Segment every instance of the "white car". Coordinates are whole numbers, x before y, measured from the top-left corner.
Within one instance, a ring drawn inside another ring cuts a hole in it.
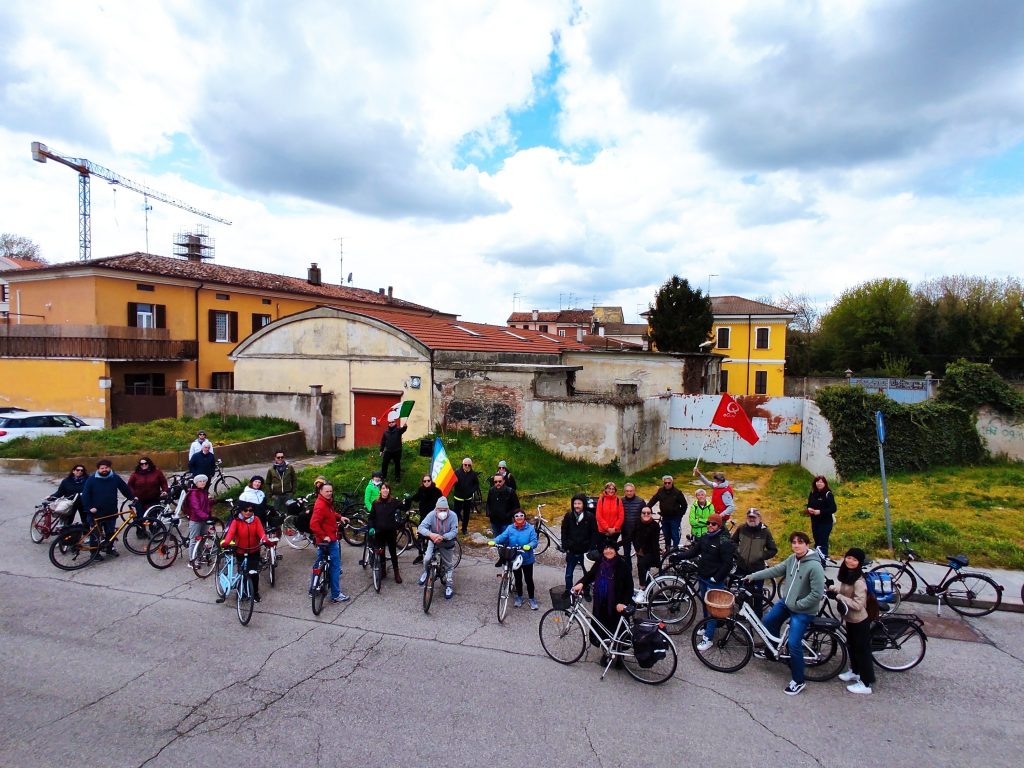
[[[0,415],[0,443],[6,442],[21,437],[33,438],[46,435],[59,435],[78,430],[96,430],[101,428],[88,424],[77,417],[65,413],[24,411]]]

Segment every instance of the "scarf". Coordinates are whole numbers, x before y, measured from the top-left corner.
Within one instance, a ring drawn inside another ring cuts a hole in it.
[[[840,565],[837,578],[841,583],[849,585],[856,583],[856,581],[864,576],[862,568],[858,567],[854,569],[849,569],[844,562]]]
[[[604,603],[608,612],[614,613],[615,603],[614,577],[615,565],[615,559],[606,559],[602,553],[594,585],[594,606]]]

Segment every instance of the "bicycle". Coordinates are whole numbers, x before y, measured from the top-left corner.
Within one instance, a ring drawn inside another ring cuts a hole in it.
[[[126,513],[117,512],[106,515],[94,515],[92,524],[87,528],[81,525],[70,525],[61,530],[52,543],[49,552],[49,558],[52,564],[62,570],[69,571],[78,570],[88,565],[101,556],[101,549],[112,546],[120,534],[125,548],[134,554],[144,555],[147,550],[138,548],[137,544],[148,541],[134,534],[140,529],[146,530],[152,521],[138,520],[134,507],[128,507]],[[102,529],[101,521],[112,518],[123,518],[121,523],[108,539]]]
[[[925,584],[925,594],[937,598],[937,615],[941,615],[942,602],[944,598],[949,607],[962,616],[977,617],[988,615],[1000,607],[1004,587],[985,573],[963,570],[970,563],[965,555],[946,556],[946,564],[921,559],[917,553],[911,548],[909,538],[900,537],[900,542],[903,546],[903,554],[898,563],[875,566],[868,573],[889,573],[894,586],[903,600],[918,591],[918,579]],[[925,564],[944,566],[948,569],[938,583],[932,583],[913,566],[914,561]]]
[[[536,531],[538,539],[538,545],[535,554],[539,555],[546,551],[553,542],[557,551],[561,553],[563,550],[562,543],[559,535],[548,525],[548,521],[542,516],[541,511],[547,504],[537,504],[536,515],[533,521],[533,525]]]
[[[210,517],[208,532],[192,541],[188,541],[187,528],[188,522],[180,517],[175,507],[168,500],[165,504],[152,506],[146,511],[147,519],[151,521],[150,536],[146,550],[146,558],[150,565],[156,569],[161,570],[168,568],[175,562],[181,549],[188,549],[188,563],[199,578],[207,578],[212,572],[216,562],[216,542],[223,533],[225,525],[217,518]]]
[[[737,614],[740,619],[707,617],[695,626],[691,638],[692,647],[699,660],[713,670],[730,673],[740,670],[749,662],[753,654],[753,630],[765,644],[765,659],[780,662],[789,662],[788,640],[789,624],[785,626],[780,637],[771,634],[747,601],[753,596],[748,587],[740,587],[736,596]],[[834,619],[815,617],[808,626],[802,641],[805,663],[805,678],[817,682],[830,680],[847,668],[848,652],[844,638],[838,628],[839,622]],[[706,626],[713,620],[717,625],[711,646],[702,651],[698,648]]]
[[[601,679],[605,677],[612,664],[619,660],[633,678],[645,684],[655,685],[663,683],[674,675],[678,662],[676,649],[661,623],[657,624],[657,636],[664,655],[650,666],[642,666],[636,657],[633,646],[633,637],[638,621],[631,625],[628,619],[632,618],[637,610],[635,606],[628,606],[620,616],[615,631],[611,632],[589,611],[578,593],[570,592],[568,609],[552,608],[542,615],[538,631],[541,643],[547,655],[557,662],[566,665],[579,661],[588,652],[588,637],[603,650],[605,666]]]
[[[375,542],[371,547],[370,542],[370,536],[364,536],[364,545],[363,556],[359,563],[364,569],[370,568],[373,586],[375,591],[379,593],[383,579],[385,550],[384,547]]]
[[[322,544],[317,546],[319,551],[318,562],[313,565],[310,586],[311,605],[313,614],[317,617],[321,614],[325,598],[330,589],[329,576],[332,563],[329,544]]]
[[[435,547],[431,557],[425,565],[425,569],[427,576],[423,586],[423,591],[422,604],[424,613],[428,613],[431,606],[435,581],[441,580],[447,583],[447,573],[440,556],[440,551],[438,547]]]
[[[76,493],[76,496],[60,498],[52,501],[45,499],[37,506],[30,523],[30,536],[32,541],[37,544],[58,533],[70,524],[75,514],[75,503],[79,497]]]
[[[504,565],[501,572],[498,576],[500,580],[497,607],[497,616],[499,623],[503,623],[507,615],[514,582],[514,572],[522,567],[523,561],[522,553],[530,551],[531,545],[527,544],[521,547],[515,547],[504,545],[492,545],[496,550],[500,560]]]
[[[214,476],[210,478],[208,487],[211,487],[211,494],[215,497],[221,497],[234,488],[244,484],[236,477],[223,474],[223,463],[221,459],[217,459]]]
[[[248,624],[251,619],[255,602],[252,577],[259,572],[250,568],[249,563],[250,554],[246,553],[238,563],[234,547],[222,547],[218,559],[222,564],[218,571],[217,591],[220,597],[224,598],[234,589],[236,593],[236,610],[239,621],[243,626]]]

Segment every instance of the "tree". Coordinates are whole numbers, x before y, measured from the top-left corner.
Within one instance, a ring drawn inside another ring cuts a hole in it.
[[[649,309],[648,320],[651,330],[651,339],[660,352],[699,352],[699,345],[708,340],[713,323],[713,316],[710,298],[699,289],[692,289],[687,280],[674,276],[661,287],[656,295],[654,305]]]
[[[46,263],[40,253],[39,246],[29,238],[9,233],[2,233],[0,237],[0,256],[15,259]]]

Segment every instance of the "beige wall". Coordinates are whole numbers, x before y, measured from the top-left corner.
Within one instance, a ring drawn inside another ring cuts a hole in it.
[[[615,381],[634,381],[638,383],[638,394],[642,398],[665,394],[669,390],[677,392],[683,391],[683,381],[684,361],[672,356],[657,354],[578,352],[568,352],[564,354],[564,364],[584,366],[576,375],[576,390],[586,392],[615,392]]]

